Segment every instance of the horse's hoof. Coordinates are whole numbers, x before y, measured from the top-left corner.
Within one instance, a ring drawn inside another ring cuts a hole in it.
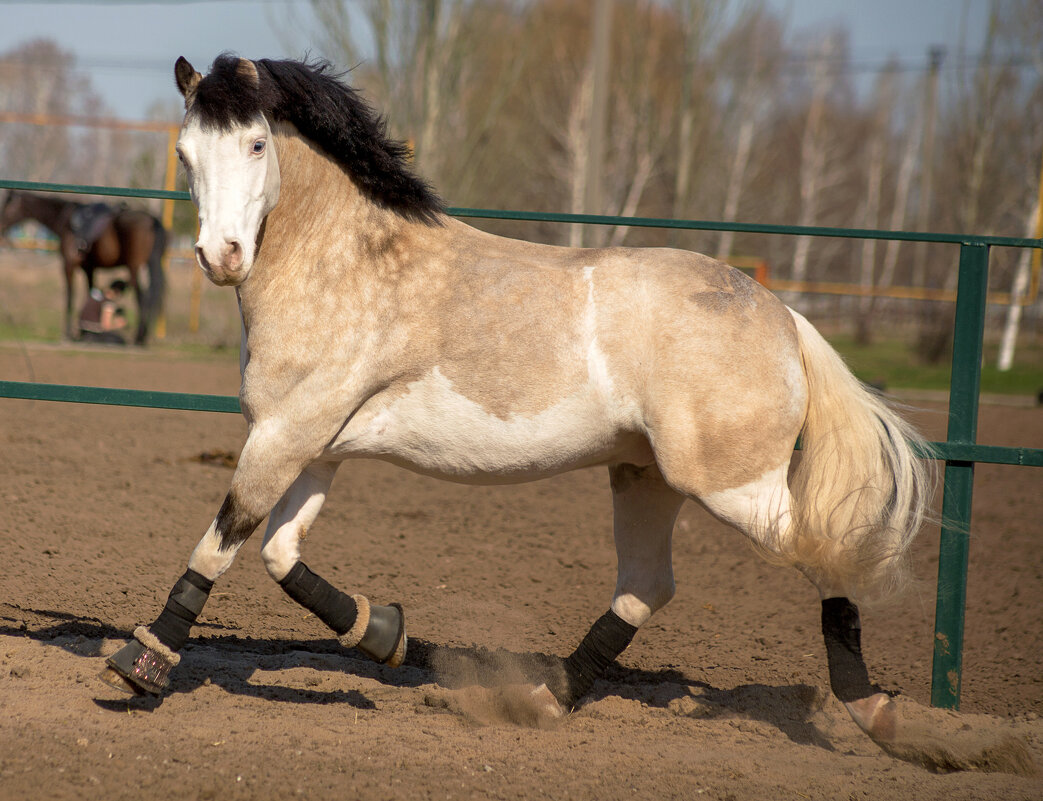
[[[859,727],[886,753],[895,758],[920,766],[937,773],[960,771],[998,772],[1024,776],[1033,776],[1038,774],[1032,754],[1023,738],[986,716],[962,716],[949,711],[919,706],[907,700],[900,705],[885,694],[877,694],[845,705]]]
[[[100,675],[103,681],[112,686],[125,692],[141,695],[159,695],[169,686],[169,673],[179,661],[178,655],[163,646],[154,635],[142,626],[134,632],[135,637],[122,648],[106,660],[107,667]]]
[[[471,686],[426,697],[424,701],[426,705],[444,708],[461,715],[480,725],[492,725],[506,723],[533,728],[548,729],[558,726],[566,713],[544,683],[538,686],[511,683],[494,687]]]
[[[365,631],[360,640],[354,643],[351,647],[356,647],[370,659],[393,668],[399,667],[405,660],[407,644],[404,613],[401,605],[396,603],[385,606],[368,604],[361,596],[353,596],[364,610]],[[344,644],[349,645],[352,641],[350,637],[341,639]]]
[[[873,740],[878,743],[888,743],[894,740],[897,732],[898,720],[898,707],[888,694],[881,692],[863,699],[845,703],[848,712],[859,727]]]
[[[124,677],[113,668],[107,665],[104,669],[97,674],[99,679],[109,686],[129,695],[138,696],[145,695],[144,691],[133,684]]]
[[[529,696],[534,707],[541,719],[552,721],[557,720],[564,717],[565,712],[561,705],[545,683],[534,688],[529,692]]]

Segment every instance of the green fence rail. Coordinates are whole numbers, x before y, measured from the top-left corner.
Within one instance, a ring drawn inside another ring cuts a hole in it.
[[[0,398],[181,410],[241,414],[238,396],[152,391],[118,388],[0,380]],[[927,442],[927,451],[919,453],[921,457],[951,461],[1029,466],[1043,466],[1043,449],[995,446],[949,441]]]
[[[449,207],[447,212],[455,217],[563,223],[570,223],[691,230],[728,231],[743,233],[908,241],[962,245],[967,244],[1027,248],[1043,248],[1043,240],[1025,238],[886,230],[743,223],[602,215],[481,209]],[[188,192],[146,189],[127,189],[116,187],[33,182],[16,180],[0,179],[0,189],[19,189],[23,190],[110,196],[121,196],[145,199],[165,199],[191,201]]]
[[[990,236],[741,223],[614,216],[450,208],[448,213],[458,217],[694,230],[730,231],[757,234],[913,241],[959,245],[957,298],[946,441],[931,444],[933,458],[945,460],[932,677],[932,706],[958,709],[962,676],[963,641],[974,470],[977,462],[1043,467],[1043,449],[979,445],[976,440],[990,247],[1043,248],[1043,240]],[[0,381],[0,397],[232,413],[241,411],[237,397]],[[186,192],[0,180],[0,188],[124,197],[190,200]]]

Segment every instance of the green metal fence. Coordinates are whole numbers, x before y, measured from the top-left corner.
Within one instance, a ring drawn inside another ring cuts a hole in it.
[[[983,446],[976,442],[990,247],[1043,248],[1043,240],[1018,238],[861,229],[732,223],[708,221],[452,208],[448,211],[456,217],[695,230],[729,231],[758,234],[914,241],[959,245],[957,299],[946,441],[931,444],[934,457],[945,462],[932,681],[932,704],[937,707],[959,708],[962,668],[964,619],[974,472],[976,462],[1043,467],[1043,448]],[[233,413],[241,411],[236,397],[0,381],[0,397]],[[185,192],[0,180],[0,188],[127,197],[189,200]]]

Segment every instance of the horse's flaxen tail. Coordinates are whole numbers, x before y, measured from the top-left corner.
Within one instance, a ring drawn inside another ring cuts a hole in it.
[[[166,288],[166,279],[163,264],[163,259],[167,245],[167,234],[166,230],[160,221],[154,218],[154,244],[148,260],[149,274],[149,286],[148,297],[149,319],[154,322],[162,312],[164,304]]]
[[[906,551],[923,523],[934,494],[934,467],[916,454],[929,452],[924,439],[905,421],[879,396],[856,379],[838,354],[803,316],[793,311],[809,390],[809,410],[801,433],[802,455],[789,481],[793,500],[789,544],[781,548],[787,560],[796,564],[814,579],[861,601],[881,599],[900,589],[907,579]]]

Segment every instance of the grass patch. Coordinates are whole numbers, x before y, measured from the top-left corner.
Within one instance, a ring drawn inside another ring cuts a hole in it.
[[[947,391],[950,385],[951,359],[947,358],[937,365],[925,365],[918,360],[910,344],[899,340],[878,341],[866,346],[857,346],[849,335],[830,336],[830,342],[842,355],[858,378],[868,383],[883,384],[888,388],[939,390]],[[1033,343],[1019,344],[1012,370],[1000,372],[996,366],[998,345],[986,344],[981,377],[981,392],[992,394],[1035,395],[1043,389],[1043,346]]]
[[[7,318],[0,316],[0,341],[51,342],[59,341],[61,337],[61,325],[57,317],[53,320],[34,319],[30,321]]]

